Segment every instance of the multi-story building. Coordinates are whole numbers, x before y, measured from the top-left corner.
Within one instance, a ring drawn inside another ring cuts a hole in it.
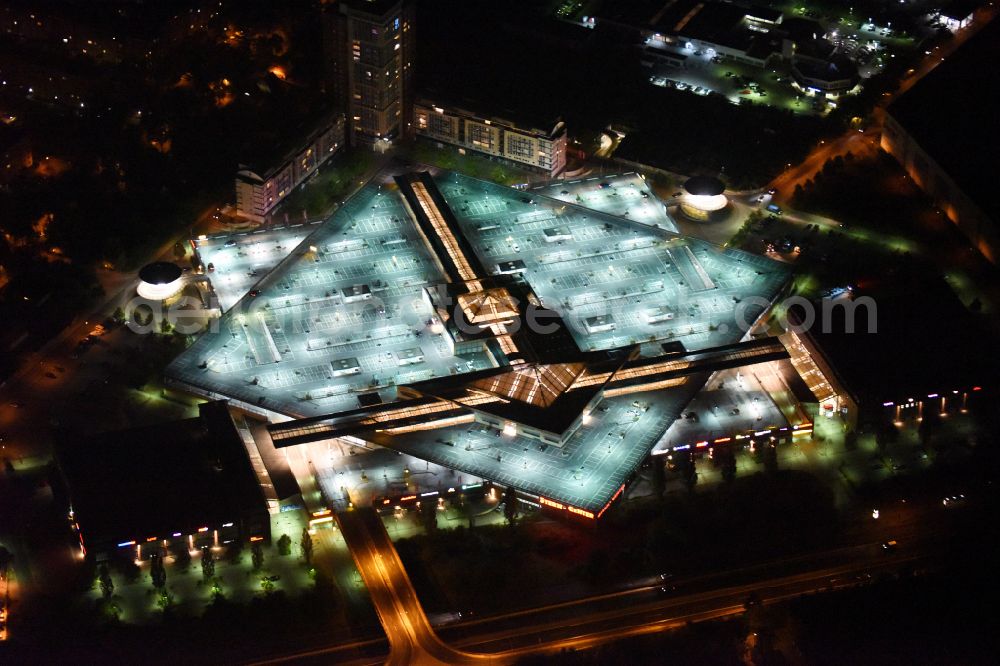
[[[81,552],[100,561],[114,557],[117,552],[138,560],[176,548],[196,549],[221,546],[236,541],[243,543],[270,540],[270,514],[279,512],[279,503],[262,488],[271,486],[270,476],[253,466],[247,446],[225,400],[201,403],[198,417],[92,436],[82,442],[67,432],[56,445],[56,463],[64,484]]]
[[[975,16],[975,12],[981,3],[976,0],[951,0],[942,7],[937,16],[938,23],[952,32],[956,32],[969,26],[973,21]]]
[[[343,146],[345,137],[345,118],[338,113],[324,117],[306,139],[273,163],[257,166],[241,164],[235,180],[237,215],[256,221],[263,221],[268,213],[297,186],[313,174],[323,163]]]
[[[887,108],[881,138],[881,147],[898,161],[913,180],[986,258],[995,263],[1000,262],[1000,204],[997,199],[995,170],[987,165],[993,164],[1000,149],[1000,132],[996,130],[994,93],[1000,80],[997,68],[984,64],[996,63],[1000,53],[1000,23],[991,22]]]
[[[553,177],[563,171],[566,165],[566,149],[567,141],[565,124],[560,120],[555,120],[549,129],[541,129],[532,124],[520,124],[501,118],[483,116],[455,106],[442,106],[425,99],[418,99],[414,106],[414,129],[416,136],[472,150],[545,172]]]
[[[324,37],[329,78],[333,94],[347,115],[349,139],[352,144],[376,145],[380,142],[387,143],[409,134],[408,123],[411,116],[412,83],[415,28],[413,3],[406,0],[342,0],[330,6],[324,14]]]

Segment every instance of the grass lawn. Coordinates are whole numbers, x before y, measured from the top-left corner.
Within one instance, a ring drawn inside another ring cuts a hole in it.
[[[441,147],[428,141],[419,140],[404,149],[404,155],[417,162],[459,172],[472,177],[490,181],[507,186],[540,180],[544,180],[544,176],[536,172],[518,168],[504,162],[496,161],[468,152],[463,156],[455,146],[443,145]]]
[[[282,222],[287,215],[289,221],[298,221],[303,217],[314,218],[328,215],[358,183],[357,181],[374,165],[375,156],[371,151],[363,149],[352,149],[331,158],[314,176],[298,187],[279,205],[271,215],[274,220]]]

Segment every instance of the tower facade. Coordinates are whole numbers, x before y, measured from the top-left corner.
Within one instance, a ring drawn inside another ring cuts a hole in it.
[[[409,136],[412,119],[413,62],[415,29],[413,3],[407,0],[342,0],[328,7],[325,15],[324,38],[327,42],[328,77],[331,90],[343,108],[347,121],[349,142],[353,144],[378,146]]]

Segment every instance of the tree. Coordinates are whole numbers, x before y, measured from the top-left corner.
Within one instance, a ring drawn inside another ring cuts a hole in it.
[[[933,439],[940,426],[940,418],[937,408],[929,407],[923,410],[923,414],[918,426],[918,437],[921,447],[925,450],[929,449]]]
[[[213,553],[209,547],[202,547],[202,555],[201,566],[204,580],[209,580],[215,575],[215,561]]]
[[[283,534],[277,541],[277,545],[278,551],[280,555],[285,556],[289,555],[291,551],[291,539],[287,534]]]
[[[736,462],[735,453],[730,446],[715,448],[715,455],[719,460],[720,472],[725,483],[731,483],[735,480],[736,472]]]
[[[162,317],[160,324],[160,330],[162,334],[167,335],[172,331],[172,327],[170,322],[167,317]]]
[[[182,542],[178,542],[173,549],[174,553],[174,565],[180,572],[186,572],[190,566],[191,562],[191,555],[186,543]]]
[[[252,567],[254,571],[258,571],[263,567],[264,561],[264,554],[261,542],[257,541],[252,544],[251,549],[251,555]]]
[[[514,525],[520,514],[520,502],[515,489],[511,486],[508,486],[504,494],[504,516],[509,525]]]
[[[173,604],[173,596],[169,594],[166,589],[159,589],[157,604],[159,608],[165,612],[169,610]]]
[[[151,565],[150,574],[153,586],[159,590],[164,588],[166,584],[166,574],[163,559],[160,555],[154,554],[151,558]]]
[[[144,327],[149,325],[152,321],[153,317],[153,313],[152,308],[145,304],[142,304],[135,307],[132,313],[133,320],[140,326]]]
[[[125,310],[121,307],[117,307],[114,312],[112,316],[113,320],[117,323],[123,323],[125,320]]]
[[[425,500],[421,501],[419,509],[419,518],[422,525],[427,532],[434,532],[437,528],[437,501],[429,498]]]
[[[238,540],[234,540],[229,546],[226,552],[226,556],[227,562],[234,565],[238,565],[241,563],[243,551],[243,546],[242,542]]]
[[[113,563],[115,567],[130,584],[138,581],[141,575],[141,568],[135,562],[131,556],[123,556],[116,559]]]
[[[698,477],[695,460],[692,458],[685,474],[684,481],[689,492],[693,492],[694,488],[697,483]]]
[[[875,434],[875,440],[877,449],[880,454],[885,454],[888,444],[888,437],[886,429],[883,427],[877,430]]]
[[[666,488],[666,475],[664,463],[659,457],[652,457],[652,483],[654,492],[658,498],[662,498]]]
[[[777,447],[772,443],[768,443],[761,446],[761,455],[765,469],[768,473],[775,473],[778,469]]]
[[[313,553],[313,543],[312,536],[307,528],[303,528],[300,544],[302,551],[302,557],[307,564],[311,564],[311,561]]]
[[[103,563],[99,570],[99,582],[102,595],[105,600],[109,600],[112,596],[114,592],[114,583],[111,577],[107,564]]]
[[[592,581],[599,581],[606,578],[611,564],[611,559],[608,552],[605,548],[597,548],[592,551],[588,557],[583,569],[585,577]]]
[[[794,205],[801,205],[804,200],[804,192],[803,188],[801,184],[796,184],[795,188],[794,188],[792,197],[792,201]]]
[[[682,452],[678,453],[674,452],[676,468],[680,476],[685,483],[689,491],[693,491],[697,481],[697,474],[695,461],[689,452]]]
[[[899,431],[893,421],[885,418],[876,427],[875,439],[877,448],[880,454],[884,455],[887,451],[889,445],[897,441],[899,437]]]

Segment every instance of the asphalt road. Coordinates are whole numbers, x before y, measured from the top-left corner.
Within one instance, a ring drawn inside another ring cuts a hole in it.
[[[412,587],[378,517],[372,512],[354,512],[341,516],[343,530],[382,617],[393,648],[389,663],[510,663],[523,656],[589,648],[607,642],[678,627],[688,623],[742,614],[752,592],[765,606],[805,595],[863,585],[884,576],[941,569],[953,552],[975,546],[957,538],[978,514],[967,514],[968,508],[946,509],[935,499],[897,501],[881,507],[878,521],[865,512],[845,529],[850,544],[737,569],[669,580],[665,585],[656,577],[598,595],[464,622],[440,629],[443,639],[463,652],[448,647],[428,625]],[[318,663],[381,663],[377,656],[358,658],[358,645],[374,648],[376,641],[356,645],[317,647],[288,654],[267,663],[314,661]],[[882,544],[892,539],[899,545],[887,551]]]
[[[886,107],[928,74],[984,26],[994,18],[996,10],[992,8],[979,8],[976,13],[975,19],[969,27],[960,31],[947,43],[926,54],[902,80],[895,91],[885,93],[873,112],[877,125],[864,133],[852,129],[834,140],[820,142],[800,164],[792,165],[773,180],[769,186],[778,189],[775,199],[782,203],[788,203],[796,185],[804,185],[822,169],[828,159],[851,152],[859,156],[876,150]]]
[[[508,663],[504,659],[483,655],[475,655],[459,651],[443,643],[434,632],[418,600],[414,589],[379,517],[371,508],[364,508],[338,514],[338,523],[368,589],[390,643],[390,654],[387,664],[469,664]]]

